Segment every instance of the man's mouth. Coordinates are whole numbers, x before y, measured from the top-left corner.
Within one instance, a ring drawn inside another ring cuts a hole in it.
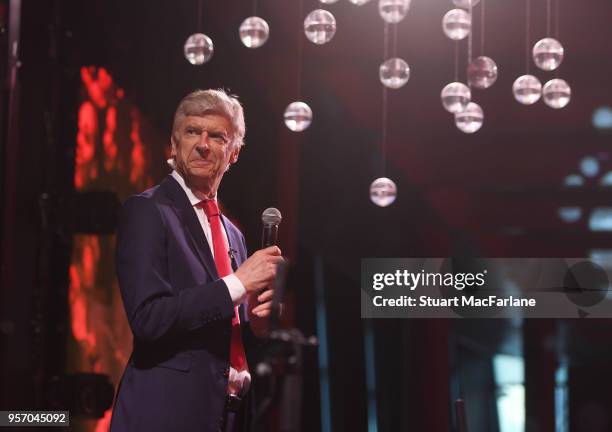
[[[194,160],[190,163],[194,166],[205,166],[213,163],[211,161],[202,159],[197,159],[199,160]]]

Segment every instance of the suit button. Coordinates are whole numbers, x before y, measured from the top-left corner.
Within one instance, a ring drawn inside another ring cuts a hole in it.
[[[227,378],[229,377],[230,369],[229,367],[226,367],[223,372],[223,376]]]

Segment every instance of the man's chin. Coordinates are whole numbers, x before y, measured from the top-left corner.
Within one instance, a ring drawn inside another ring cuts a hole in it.
[[[206,180],[214,177],[214,173],[212,165],[208,164],[210,165],[190,167],[189,171],[189,176],[193,178],[193,179]]]

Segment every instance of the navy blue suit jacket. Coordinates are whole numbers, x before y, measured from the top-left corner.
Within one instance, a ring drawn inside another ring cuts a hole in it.
[[[181,186],[170,175],[157,186],[127,200],[123,207],[118,228],[116,266],[122,298],[134,339],[133,351],[119,386],[111,424],[111,432],[136,431],[182,431],[217,432],[222,417],[229,373],[231,322],[235,310],[226,284],[219,278],[209,246],[193,208]],[[230,221],[223,217],[229,243],[235,257],[234,266],[240,265],[247,257],[244,237]],[[241,305],[241,317],[244,324],[244,309]]]

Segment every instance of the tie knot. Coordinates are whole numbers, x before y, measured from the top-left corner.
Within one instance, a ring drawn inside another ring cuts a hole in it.
[[[200,202],[197,206],[203,208],[204,211],[206,215],[209,219],[212,217],[221,215],[217,204],[215,200],[211,199],[209,200],[205,200]]]

